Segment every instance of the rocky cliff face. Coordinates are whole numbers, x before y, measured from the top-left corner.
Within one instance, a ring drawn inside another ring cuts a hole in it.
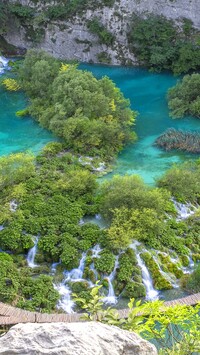
[[[57,57],[69,59],[74,59],[85,62],[100,62],[99,58],[106,54],[106,61],[115,64],[136,64],[135,56],[129,51],[127,37],[127,33],[132,13],[144,14],[146,12],[162,15],[172,19],[177,20],[184,17],[192,20],[195,27],[200,28],[200,0],[115,0],[113,7],[104,7],[100,9],[86,11],[80,16],[76,16],[69,21],[53,21],[46,26],[44,36],[39,44],[35,44],[26,38],[24,27],[17,28],[15,24],[10,23],[10,29],[6,37],[8,42],[19,47],[31,48],[34,46],[45,50]],[[90,33],[86,25],[87,21],[97,17],[107,30],[117,37],[111,47],[104,44],[100,44],[97,36]],[[36,6],[29,0],[17,0],[23,5]],[[9,0],[15,4],[16,0]],[[41,7],[41,3],[37,6]]]
[[[7,334],[0,338],[0,354],[5,355],[12,355],[16,354],[25,355],[41,355],[43,354],[54,355],[116,355],[128,354],[135,355],[156,355],[157,351],[153,345],[146,341],[145,341],[135,334],[120,329],[116,327],[106,325],[99,323],[92,322],[88,323],[74,323],[68,324],[64,323],[38,324],[34,323],[24,324],[19,324],[11,328]]]

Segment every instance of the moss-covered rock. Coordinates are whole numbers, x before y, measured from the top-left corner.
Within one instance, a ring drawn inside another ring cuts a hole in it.
[[[158,264],[155,261],[152,256],[149,252],[144,252],[140,254],[141,257],[144,261],[148,269],[149,270],[153,280],[154,287],[159,290],[166,289],[171,289],[172,287],[171,283],[164,277],[160,271]]]
[[[70,282],[70,287],[73,293],[77,293],[78,294],[82,292],[83,291],[87,291],[89,289],[89,285],[87,281],[81,281],[77,282]]]
[[[165,272],[174,274],[177,279],[179,279],[183,276],[183,272],[180,267],[181,267],[181,265],[178,259],[176,264],[172,262],[170,256],[162,253],[159,253],[158,255],[161,261],[162,267],[164,271]],[[185,255],[182,256],[182,257],[184,261],[188,260],[188,257]]]
[[[94,285],[97,280],[96,279],[96,278],[95,274],[93,270],[89,269],[89,267],[85,267],[83,275],[84,280],[85,279],[89,279]]]
[[[94,262],[95,269],[99,272],[102,273],[110,274],[112,271],[114,267],[115,263],[115,257],[113,253],[108,250],[104,249],[100,254],[100,257],[95,259]]]
[[[137,298],[144,297],[146,295],[146,291],[144,286],[143,284],[132,281],[131,281],[129,282],[128,282],[124,290],[123,295],[124,297],[131,298]]]
[[[197,254],[193,253],[192,256],[193,261],[196,262],[200,261],[200,253],[195,253]]]
[[[189,266],[189,259],[186,255],[182,255],[181,257],[180,255],[180,259],[183,266],[185,267]]]

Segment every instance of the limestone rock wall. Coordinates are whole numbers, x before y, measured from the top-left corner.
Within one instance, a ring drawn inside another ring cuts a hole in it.
[[[95,322],[84,323],[63,323],[39,324],[35,323],[19,324],[11,328],[6,335],[0,338],[0,355],[12,355],[16,354],[25,355],[40,355],[44,354],[53,355],[122,355],[157,355],[156,347],[148,342],[142,339],[137,334],[119,329],[119,328]]]
[[[34,46],[45,50],[57,57],[71,59],[76,59],[85,62],[98,62],[98,53],[106,52],[110,58],[111,64],[137,64],[134,55],[129,51],[127,39],[127,32],[132,12],[143,14],[146,12],[151,12],[155,14],[161,14],[167,17],[175,20],[184,17],[192,20],[195,27],[200,28],[200,0],[116,0],[112,8],[106,7],[94,11],[88,10],[80,17],[76,16],[70,21],[58,21],[50,23],[45,30],[45,35],[41,42]],[[110,32],[117,37],[113,45],[108,47],[103,44],[99,44],[98,37],[90,33],[86,25],[86,21],[98,16],[100,21]],[[31,48],[35,45],[25,38],[25,32],[23,28],[19,30],[10,22],[10,30],[6,38],[8,42],[19,47]],[[24,5],[35,5],[29,0],[17,0]],[[17,2],[14,0],[8,0],[12,2]]]

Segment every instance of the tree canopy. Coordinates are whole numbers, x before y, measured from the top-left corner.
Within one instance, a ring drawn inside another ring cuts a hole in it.
[[[187,115],[192,115],[200,118],[200,95],[199,97],[200,89],[200,74],[196,73],[195,74],[187,75],[173,87],[168,90],[168,105],[171,112],[171,116],[177,118],[181,118]]]
[[[19,81],[22,88],[27,94],[31,101],[29,112],[39,121],[42,126],[51,130],[58,136],[64,139],[66,147],[77,153],[95,156],[100,156],[105,159],[109,159],[118,153],[127,142],[136,140],[136,136],[132,129],[137,113],[130,109],[130,103],[110,79],[106,77],[98,80],[89,72],[78,70],[76,65],[72,65],[62,66],[59,61],[42,52],[37,52],[32,50],[28,52],[19,73]]]

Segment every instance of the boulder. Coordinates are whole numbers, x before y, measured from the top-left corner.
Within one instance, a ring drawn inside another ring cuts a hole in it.
[[[96,322],[81,322],[79,323],[45,323],[41,324],[35,323],[19,324],[14,326],[4,335],[0,339],[0,355],[14,355],[18,354],[23,355],[39,355],[43,354],[54,355],[128,355],[157,355],[156,347],[144,340],[134,333],[120,329],[114,326],[110,326]]]

